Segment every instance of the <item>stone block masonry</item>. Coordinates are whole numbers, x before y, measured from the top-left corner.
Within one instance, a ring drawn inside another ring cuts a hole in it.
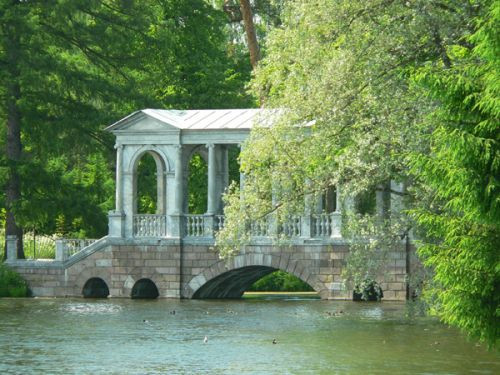
[[[143,239],[139,240],[112,238],[106,238],[99,243],[64,261],[46,260],[8,260],[7,264],[21,274],[27,281],[34,296],[53,297],[80,297],[88,280],[99,277],[109,289],[109,296],[129,298],[135,284],[142,279],[149,279],[156,285],[160,298],[237,298],[254,282],[267,274],[279,269],[295,275],[309,284],[324,299],[352,299],[352,292],[343,284],[341,275],[343,262],[348,253],[348,246],[344,244],[309,244],[288,246],[260,245],[249,245],[238,255],[228,260],[221,260],[211,244],[183,244],[178,240]],[[403,265],[405,254],[404,250],[394,253],[388,261],[387,272],[378,279],[384,290],[384,300],[404,300],[406,295],[405,272]]]

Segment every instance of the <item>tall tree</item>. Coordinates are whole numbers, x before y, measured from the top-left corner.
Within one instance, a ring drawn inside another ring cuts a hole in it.
[[[260,59],[260,51],[257,39],[256,31],[253,19],[253,14],[251,6],[249,0],[240,0],[240,5],[246,36],[248,46],[250,55],[250,61],[254,70],[257,66],[257,64]]]
[[[19,52],[21,48],[21,36],[24,30],[22,21],[24,10],[16,1],[11,1],[11,9],[6,9],[6,17],[2,30],[5,36],[4,52],[5,60],[2,64],[6,67],[5,72],[5,87],[4,91],[7,122],[7,136],[6,157],[8,172],[8,178],[6,186],[5,203],[7,209],[5,229],[6,236],[13,235],[18,237],[19,241],[17,247],[17,256],[24,259],[22,239],[23,231],[16,221],[13,210],[14,206],[18,203],[21,195],[20,188],[20,179],[18,171],[19,163],[21,160],[22,149],[21,138],[21,115],[18,103],[21,97],[20,86],[20,69],[16,62],[19,58]]]
[[[415,80],[424,87],[426,93],[440,104],[425,120],[432,125],[432,132],[429,136],[430,154],[413,153],[410,159],[414,175],[423,187],[421,191],[424,202],[440,202],[429,205],[416,205],[415,214],[418,221],[426,230],[427,235],[420,253],[425,263],[435,271],[434,281],[428,285],[428,297],[439,316],[448,323],[453,324],[494,345],[500,336],[500,118],[500,62],[498,54],[500,50],[500,3],[496,1],[482,1],[475,17],[469,20],[477,29],[473,34],[463,34],[459,42],[446,49],[447,59],[441,64],[430,64],[419,69],[415,75]]]
[[[108,124],[139,108],[150,107],[184,108],[233,107],[246,106],[250,98],[242,89],[249,76],[248,69],[240,67],[227,55],[223,13],[215,10],[202,0],[124,1],[53,0],[48,2],[0,0],[0,62],[5,69],[0,70],[0,117],[5,133],[1,141],[5,149],[0,172],[1,182],[5,191],[6,233],[21,236],[20,227],[34,227],[43,232],[53,232],[56,226],[74,231],[84,230],[91,237],[103,235],[106,229],[106,213],[112,206],[114,148],[112,138],[101,130]],[[19,258],[23,245],[19,242]]]
[[[454,205],[456,215],[468,208],[472,186],[482,205],[498,202],[497,190],[498,160],[497,156],[498,97],[493,84],[498,76],[495,41],[499,40],[493,31],[481,34],[489,44],[473,44],[478,38],[478,22],[494,25],[493,16],[483,18],[490,1],[442,2],[392,0],[366,1],[322,1],[308,2],[295,0],[284,13],[283,26],[270,34],[265,49],[267,54],[259,64],[254,85],[257,92],[266,94],[266,106],[282,109],[273,115],[274,126],[254,129],[241,157],[246,190],[227,195],[225,228],[217,236],[222,256],[230,256],[248,239],[247,224],[273,211],[283,221],[291,214],[302,213],[306,196],[322,194],[339,183],[345,195],[357,196],[387,183],[391,179],[409,184],[404,197],[409,206],[446,212],[447,205]],[[460,326],[484,339],[494,342],[499,332],[493,328],[498,319],[498,258],[494,258],[491,245],[498,242],[497,235],[488,237],[498,221],[498,216],[490,216],[481,236],[477,225],[461,227],[468,230],[470,241],[477,241],[477,246],[461,245],[470,249],[455,263],[450,257],[456,256],[453,251],[430,252],[430,265],[442,267],[442,278],[437,277],[438,286],[454,287],[441,293],[454,297],[437,299],[436,310],[446,321]],[[377,220],[366,215],[352,218],[356,238],[363,238],[362,232],[377,240],[391,236],[395,241],[408,232],[407,222],[402,229],[394,214],[388,224],[373,231]],[[429,174],[408,176],[409,163],[414,154],[424,155],[431,152],[433,162],[416,164]],[[427,216],[429,234],[436,234],[434,241],[444,241],[446,216],[442,226],[434,224],[439,216]],[[457,74],[453,53],[464,54],[462,47],[475,52],[462,60],[463,68],[472,67],[468,74]],[[462,116],[457,128],[437,126],[432,119],[444,109],[450,124],[457,119],[452,116]],[[473,254],[481,260],[479,265],[472,262],[471,280],[462,276],[459,263],[473,258]],[[439,75],[432,75],[431,86],[437,94],[431,99],[419,76],[429,76],[437,66]],[[462,134],[471,124],[477,124],[473,138]],[[475,291],[462,300],[455,295],[470,289]],[[440,262],[433,263],[433,254],[439,254]],[[457,308],[458,301],[467,301],[463,308]],[[429,144],[429,134],[438,137]],[[482,58],[489,63],[475,65]],[[460,235],[452,241],[466,239]],[[478,292],[481,285],[485,286],[485,291]],[[478,216],[476,222],[487,218]],[[440,169],[448,159],[446,168]]]

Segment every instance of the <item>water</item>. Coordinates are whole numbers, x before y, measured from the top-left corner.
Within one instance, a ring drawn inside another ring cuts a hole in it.
[[[404,303],[362,303],[297,299],[256,299],[237,301],[185,301],[165,300],[143,301],[123,299],[96,300],[76,299],[1,299],[0,304],[0,373],[7,374],[231,374],[500,374],[500,355],[468,341],[454,329],[447,328],[432,318],[407,318]],[[206,335],[209,342],[203,343]],[[274,337],[278,344],[271,343]]]

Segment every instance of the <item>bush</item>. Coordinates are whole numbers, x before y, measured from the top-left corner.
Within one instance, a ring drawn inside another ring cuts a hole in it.
[[[356,286],[353,293],[353,301],[380,301],[383,297],[383,293],[382,289],[376,281],[368,278],[364,280],[361,284]]]
[[[278,291],[297,292],[314,291],[312,287],[300,279],[293,275],[282,271],[276,271],[268,275],[255,282],[249,289],[249,291]]]
[[[25,280],[16,272],[4,264],[0,263],[0,297],[24,297],[28,296],[29,291],[28,286]]]

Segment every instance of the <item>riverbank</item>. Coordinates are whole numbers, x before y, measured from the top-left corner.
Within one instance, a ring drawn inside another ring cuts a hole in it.
[[[274,299],[272,298],[280,299],[320,299],[320,296],[315,292],[289,292],[285,291],[281,292],[272,291],[266,292],[261,291],[255,292],[254,291],[248,292],[248,291],[243,294],[242,299]]]

